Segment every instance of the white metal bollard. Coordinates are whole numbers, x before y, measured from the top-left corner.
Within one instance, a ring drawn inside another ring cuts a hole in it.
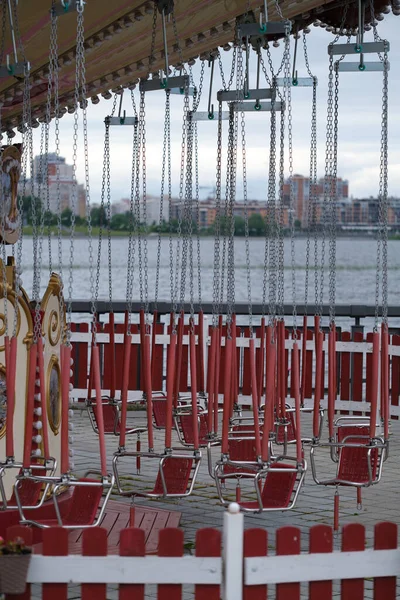
[[[223,560],[224,568],[223,579],[222,600],[242,600],[243,590],[243,514],[240,513],[240,506],[236,503],[231,503],[224,515],[223,548]]]

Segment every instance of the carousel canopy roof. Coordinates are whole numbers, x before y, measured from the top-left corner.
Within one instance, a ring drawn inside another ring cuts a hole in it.
[[[153,61],[149,64],[154,5],[152,1],[130,0],[87,0],[85,7],[85,36],[87,97],[135,85],[139,78],[164,67],[162,30],[160,17],[157,23],[157,31]],[[250,6],[251,12],[247,18],[258,20],[261,8],[259,0],[175,0],[175,16],[182,54],[178,50],[172,24],[167,24],[169,64],[173,65],[197,57],[208,58],[213,50],[232,41],[235,36],[236,22]],[[50,34],[50,12],[51,0],[20,0],[17,7],[18,25],[26,59],[30,62],[32,77],[32,116],[39,119],[44,116],[47,88]],[[75,76],[76,11],[72,8],[63,13],[58,20],[59,90],[60,106],[64,108],[73,107]],[[296,2],[285,0],[279,3],[284,17],[292,20],[294,30],[303,28],[317,19],[339,27],[344,3],[338,0],[327,4],[321,0],[301,0]],[[19,125],[21,119],[23,96],[23,75],[0,77],[0,100],[3,104],[3,129],[10,129]],[[8,54],[12,63],[14,59],[10,25],[7,17],[4,48],[3,65]],[[279,20],[274,2],[268,1],[269,21]],[[355,4],[348,10],[348,20],[358,12]],[[376,10],[384,9],[378,6],[383,0],[375,0]],[[56,0],[55,5],[60,6],[62,0]],[[19,51],[18,60],[23,61]],[[70,5],[76,4],[70,0]]]

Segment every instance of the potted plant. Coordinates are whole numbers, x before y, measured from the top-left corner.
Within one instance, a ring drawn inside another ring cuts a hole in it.
[[[32,551],[31,548],[26,546],[22,538],[18,537],[6,543],[0,536],[0,594],[20,594],[25,591],[27,574]]]

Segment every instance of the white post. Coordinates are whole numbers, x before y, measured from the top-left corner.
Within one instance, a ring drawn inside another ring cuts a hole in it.
[[[231,503],[224,515],[223,546],[223,573],[222,600],[242,600],[243,588],[243,514],[240,513],[240,506],[236,503]]]

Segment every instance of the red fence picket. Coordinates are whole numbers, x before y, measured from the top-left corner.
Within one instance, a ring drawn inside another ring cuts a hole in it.
[[[55,527],[43,530],[43,556],[68,556],[68,530],[61,527]],[[67,600],[68,596],[68,585],[64,583],[47,583],[42,586],[42,600],[53,600],[57,597],[57,600]]]
[[[107,531],[105,528],[97,527],[96,528],[84,530],[82,537],[82,556],[107,556]],[[101,583],[90,583],[81,585],[81,600],[106,600],[107,585]]]
[[[142,529],[132,527],[121,531],[120,536],[120,545],[119,552],[120,556],[145,556],[145,531]],[[145,596],[145,588],[144,584],[120,584],[119,589],[119,600],[144,600]]]
[[[244,557],[248,558],[251,557],[267,556],[268,552],[268,535],[266,530],[262,529],[249,529],[244,532]],[[248,586],[244,585],[243,592],[243,600],[267,600],[267,586],[265,585]]]
[[[88,382],[88,348],[89,346],[88,341],[82,342],[75,342],[72,343],[71,359],[72,357],[74,364],[72,369],[73,373],[71,380],[73,387],[83,389],[87,388]],[[71,323],[71,331],[74,332],[84,333],[89,334],[89,323]]]
[[[361,551],[365,550],[365,529],[363,525],[359,524],[350,524],[343,527],[342,532],[342,552],[355,551]],[[364,579],[347,579],[342,581],[341,586],[341,600],[363,600],[364,596]]]
[[[400,356],[392,356],[391,363],[392,363],[391,378],[391,406],[399,406],[400,386]],[[392,346],[396,347],[400,346],[400,335],[392,335]],[[398,416],[392,416],[392,419],[398,419]]]
[[[374,534],[374,550],[393,549],[397,549],[398,530],[396,523],[386,523],[379,523],[375,525]],[[382,577],[374,579],[374,599],[377,600],[396,600],[396,577]]]
[[[300,528],[285,526],[276,532],[276,555],[287,557],[287,566],[289,570],[294,557],[300,554]],[[145,557],[145,531],[137,528],[128,528],[120,532],[119,556]],[[159,557],[183,557],[184,532],[177,528],[167,528],[159,531]],[[198,531],[196,535],[196,557],[221,557],[221,532],[215,529],[207,528]],[[43,531],[43,556],[68,556],[68,530],[57,527]],[[258,528],[244,531],[243,550],[243,558],[258,557],[266,557],[268,553],[268,535],[265,529]],[[94,557],[99,556],[107,556],[107,530],[99,527],[83,531],[82,539],[82,555]],[[326,553],[331,554],[334,562],[332,526],[316,525],[310,529],[309,554],[314,555]],[[397,548],[398,525],[392,523],[380,523],[375,526],[374,549],[379,560],[379,550],[392,550]],[[360,524],[350,524],[342,528],[342,552],[365,551],[365,527]],[[375,577],[374,582],[374,600],[395,600],[397,579],[395,575],[387,577]],[[364,600],[364,579],[357,579],[345,579],[341,581],[341,600]],[[81,584],[81,600],[106,600],[107,585],[103,583],[100,574],[96,582]],[[309,582],[308,600],[332,600],[333,585],[331,580]],[[42,588],[42,600],[66,600],[68,596],[68,583],[43,583]],[[145,584],[119,584],[119,600],[145,600]],[[219,600],[221,593],[220,584],[204,584],[198,583],[194,586],[195,600]],[[300,583],[292,582],[276,584],[276,600],[300,600]],[[158,584],[157,600],[182,600],[182,583],[173,584]],[[267,600],[267,584],[243,585],[243,600]],[[32,529],[18,525],[8,528],[5,541],[13,540],[17,537],[22,537],[28,546],[32,546]],[[31,586],[28,584],[24,593],[17,595],[6,595],[6,600],[31,600]],[[179,569],[176,574],[176,582],[180,581]],[[157,586],[157,572],[154,572],[154,582]],[[316,556],[315,569],[318,569],[318,561]]]
[[[197,531],[196,536],[196,557],[221,557],[221,532],[212,528],[206,528]],[[195,600],[219,600],[221,596],[219,585],[199,585],[195,585]]]
[[[325,525],[316,525],[311,528],[310,533],[310,539],[309,550],[310,554],[317,553],[331,553],[333,550],[333,534],[332,527]],[[309,583],[309,600],[332,600],[332,581],[318,581]]]
[[[159,543],[158,556],[173,557],[181,557],[183,554],[184,534],[182,529],[174,528],[167,528],[160,531],[159,536]],[[182,594],[182,584],[162,584],[158,586],[158,600],[181,600]]]
[[[276,535],[276,555],[295,555],[300,554],[300,528],[288,526],[277,530]],[[300,600],[300,583],[282,583],[276,585],[276,600]]]

